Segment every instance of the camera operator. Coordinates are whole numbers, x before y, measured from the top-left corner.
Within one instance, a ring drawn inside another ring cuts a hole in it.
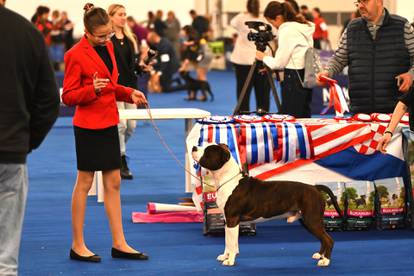
[[[248,73],[255,60],[255,56],[256,48],[254,42],[248,39],[248,34],[250,30],[245,24],[246,21],[254,21],[265,22],[264,18],[259,17],[259,0],[247,0],[247,12],[240,13],[231,20],[230,25],[237,30],[238,36],[231,57],[231,61],[234,65],[237,84],[237,99],[239,99],[244,83],[247,79]],[[257,110],[269,111],[269,106],[270,86],[268,82],[266,74],[260,71],[258,67],[253,74],[251,82],[246,92],[246,94],[240,106],[240,111],[249,111],[250,109],[249,103],[251,91],[253,85],[255,90],[256,104]]]
[[[282,113],[292,115],[299,118],[307,118],[311,116],[311,110],[310,106],[312,98],[312,90],[303,88],[300,80],[304,78],[305,56],[306,51],[313,43],[312,35],[315,28],[313,23],[307,22],[302,16],[297,16],[290,4],[286,2],[282,3],[275,1],[271,1],[267,6],[264,12],[264,16],[268,22],[278,29],[278,47],[275,57],[267,56],[262,51],[257,51],[256,55],[256,59],[261,60],[269,67],[273,69],[284,69],[284,79],[282,83]]]

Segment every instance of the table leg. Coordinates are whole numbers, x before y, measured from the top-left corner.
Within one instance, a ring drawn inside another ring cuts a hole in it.
[[[94,179],[93,180],[92,185],[88,193],[88,196],[96,196],[97,194],[97,202],[102,202],[104,201],[104,197],[103,180],[102,171],[96,171],[94,175]]]
[[[185,169],[186,167],[185,176],[185,192],[190,193],[194,192],[193,191],[193,188],[191,184],[191,177],[190,173],[187,172],[190,171],[191,166],[190,168],[192,162],[189,159],[186,142],[184,140],[185,152]],[[186,139],[186,138],[190,132],[193,126],[193,120],[191,119],[185,119],[185,134],[184,139]]]

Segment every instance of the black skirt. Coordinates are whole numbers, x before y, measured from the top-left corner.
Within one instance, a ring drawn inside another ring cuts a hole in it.
[[[74,126],[74,132],[76,149],[77,165],[78,170],[85,171],[103,171],[119,169],[121,165],[120,148],[118,132],[117,126],[113,126],[105,129],[86,129]]]

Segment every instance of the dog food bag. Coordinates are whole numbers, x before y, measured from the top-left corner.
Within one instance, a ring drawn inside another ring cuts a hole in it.
[[[225,223],[224,216],[221,212],[216,203],[216,192],[214,186],[212,182],[212,178],[207,175],[205,175],[203,179],[203,190],[204,214],[203,235],[224,235],[225,227]],[[252,236],[256,234],[256,227],[254,223],[246,222],[242,222],[239,229],[240,235],[247,235]]]
[[[375,184],[377,203],[376,207],[377,221],[377,229],[388,229],[401,228],[405,227],[405,192],[403,179],[400,177],[396,178],[390,178],[378,180],[375,180]]]
[[[346,217],[345,230],[367,230],[373,225],[375,209],[374,207],[375,197],[375,190],[374,183],[370,181],[354,181],[350,182],[345,182],[345,201]]]
[[[344,221],[343,215],[344,211],[345,197],[344,199],[345,184],[342,182],[319,182],[314,185],[323,185],[327,187],[332,191],[339,206],[342,212],[342,215],[337,212],[333,204],[333,199],[326,193],[322,191],[321,193],[325,201],[324,222],[325,228],[329,231],[342,230]]]

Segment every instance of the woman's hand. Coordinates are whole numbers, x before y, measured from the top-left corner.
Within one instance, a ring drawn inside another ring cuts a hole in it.
[[[109,79],[105,78],[98,78],[98,72],[95,72],[93,76],[93,84],[95,91],[95,93],[99,94],[101,91],[101,89],[105,88],[108,84],[110,81]]]
[[[142,72],[147,72],[147,73],[152,71],[154,70],[152,65],[155,63],[155,60],[152,61],[148,64],[146,64],[146,63],[142,61],[139,63],[139,67]]]
[[[132,95],[131,93],[131,98],[136,105],[147,105],[147,101],[144,94],[141,92],[137,90],[133,90]]]
[[[258,51],[256,51],[256,60],[262,61],[265,56],[266,56],[264,52]]]
[[[392,138],[392,134],[391,136],[390,132],[386,132],[381,138],[378,143],[377,148],[377,150],[383,153],[386,153],[386,148],[391,140]]]

